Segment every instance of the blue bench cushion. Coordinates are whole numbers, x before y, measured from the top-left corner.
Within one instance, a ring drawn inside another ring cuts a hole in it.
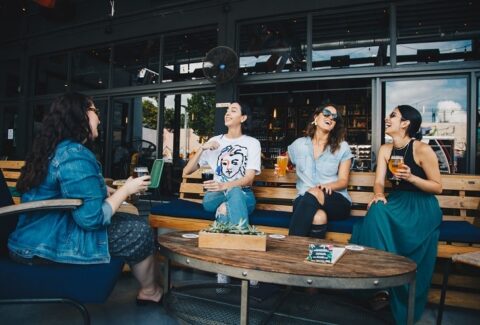
[[[151,213],[153,214],[177,217],[210,220],[214,221],[214,213],[205,212],[201,204],[181,199],[175,199],[168,203],[157,204],[152,207]],[[480,243],[480,229],[465,221],[445,221],[441,223],[439,241],[470,243]],[[290,220],[291,213],[287,212],[256,209],[249,218],[250,224],[274,227],[288,228]],[[328,222],[328,231],[332,232],[347,233],[351,233],[355,222],[361,219],[361,217],[351,217],[344,220],[333,220]]]
[[[202,204],[181,199],[176,199],[166,203],[153,205],[150,213],[158,215],[187,218],[209,220],[214,220],[214,213],[207,212],[203,209]],[[274,227],[288,228],[289,226],[291,213],[289,212],[265,210],[256,209],[249,217],[250,224]],[[353,217],[348,219],[339,221],[331,221],[328,226],[328,230],[330,231],[346,233],[351,233],[353,225],[359,218]]]
[[[85,303],[102,303],[106,301],[116,282],[121,273],[124,262],[119,258],[112,258],[110,263],[102,264],[94,264],[84,265],[55,263],[43,265],[28,265],[15,262],[7,257],[2,257],[0,260],[0,299],[60,298],[68,298]]]
[[[474,243],[480,243],[480,228],[476,227],[468,222],[466,221],[443,221],[440,227],[440,235],[439,240],[442,241],[451,242]]]

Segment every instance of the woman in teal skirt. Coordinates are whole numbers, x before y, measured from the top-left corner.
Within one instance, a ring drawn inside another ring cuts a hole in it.
[[[420,141],[422,135],[418,133],[422,120],[420,113],[413,107],[406,105],[399,105],[385,120],[385,133],[393,139],[393,143],[383,144],[379,150],[374,187],[374,196],[368,207],[368,213],[363,219],[354,225],[351,242],[383,250],[407,257],[416,262],[417,268],[415,307],[414,321],[420,320],[427,301],[428,293],[436,259],[439,230],[442,219],[442,213],[435,195],[442,192],[438,163],[436,155],[430,146]],[[397,324],[405,324],[407,307],[408,293],[407,285],[389,289],[390,297],[390,306],[394,317]],[[388,167],[393,157],[400,157],[404,162],[397,165],[398,169],[393,172]],[[384,193],[385,177],[391,179],[393,189],[387,198]]]

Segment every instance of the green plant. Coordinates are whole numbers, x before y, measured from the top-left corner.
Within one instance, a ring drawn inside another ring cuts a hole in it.
[[[254,235],[264,235],[264,232],[260,231],[254,226],[250,225],[246,226],[246,220],[241,218],[239,224],[235,224],[228,222],[222,222],[216,221],[208,228],[203,231],[214,233],[227,233],[231,234]]]

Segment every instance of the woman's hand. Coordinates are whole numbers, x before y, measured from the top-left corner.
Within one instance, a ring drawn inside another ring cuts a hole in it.
[[[332,189],[331,185],[327,184],[322,185],[321,183],[319,186],[318,184],[318,188],[323,191],[327,194],[331,195],[332,193]]]
[[[214,180],[211,180],[203,182],[203,185],[206,191],[222,191],[226,190],[226,185],[225,183],[217,182]]]
[[[141,191],[146,191],[151,183],[150,180],[150,175],[144,175],[146,176],[136,177],[138,178],[129,177],[126,181],[122,188],[126,188],[125,189],[128,194],[129,195],[137,193]]]
[[[385,205],[387,202],[387,200],[384,194],[385,193],[376,193],[373,198],[369,203],[367,207],[367,211],[373,203],[376,203],[380,201],[384,203]]]
[[[411,182],[411,177],[412,179],[413,175],[409,166],[405,164],[403,164],[397,169],[397,173],[394,174],[394,176],[398,178],[406,181]]]
[[[113,195],[111,194],[115,193],[116,189],[113,188],[109,186],[106,186],[107,190],[107,192],[108,196]]]
[[[215,150],[221,145],[216,141],[207,141],[206,143],[201,146],[202,150]]]

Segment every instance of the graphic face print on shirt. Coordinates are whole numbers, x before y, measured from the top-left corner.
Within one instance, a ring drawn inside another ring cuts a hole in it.
[[[234,179],[245,176],[246,167],[248,158],[247,155],[248,151],[247,148],[239,145],[228,145],[227,147],[223,148],[217,160],[217,175],[221,177],[223,181],[228,181]]]

